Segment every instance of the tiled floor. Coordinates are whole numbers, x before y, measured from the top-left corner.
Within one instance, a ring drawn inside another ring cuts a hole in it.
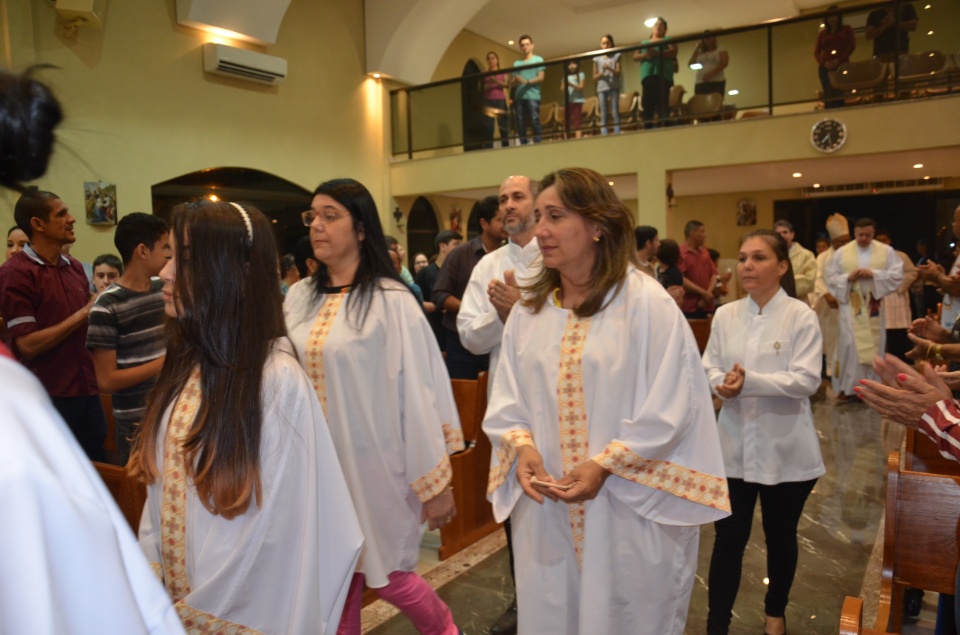
[[[786,620],[792,633],[829,634],[838,631],[840,608],[845,595],[859,596],[883,515],[886,455],[899,447],[904,434],[901,426],[888,422],[857,402],[838,406],[822,392],[813,398],[814,413],[827,473],[819,481],[806,506],[799,528],[800,559]],[[453,610],[455,620],[466,635],[483,635],[510,602],[512,593],[505,550],[501,549],[472,566],[461,566],[463,572],[439,587],[439,594]],[[743,577],[731,629],[732,633],[762,633],[765,562],[765,551],[758,507],[751,540],[744,558]],[[706,580],[714,533],[711,525],[702,528],[699,567],[685,631],[691,635],[704,634],[707,608]],[[416,635],[416,631],[404,616],[397,615],[380,624],[369,616],[385,609],[377,603],[365,610],[365,632],[375,635]],[[930,621],[936,604],[936,595],[928,594],[920,621],[905,624],[904,632],[925,635],[934,633]],[[499,534],[489,538],[495,550]]]

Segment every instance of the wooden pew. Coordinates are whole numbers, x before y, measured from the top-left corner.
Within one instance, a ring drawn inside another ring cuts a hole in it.
[[[712,318],[708,318],[706,319],[689,319],[687,320],[693,333],[701,354],[702,355],[706,347],[709,340]]]
[[[879,632],[871,629],[864,629],[862,626],[862,615],[863,603],[861,599],[847,596],[844,601],[841,614],[839,635],[878,635]]]
[[[960,476],[925,473],[901,469],[899,451],[890,452],[888,462],[883,557],[879,605],[875,631],[883,633],[895,633],[902,629],[903,589],[910,587],[948,594],[954,594],[958,555],[958,527],[960,519]]]
[[[143,508],[146,500],[146,492],[145,487],[127,475],[124,467],[97,462],[92,462],[135,534],[137,533]]]
[[[457,404],[464,438],[467,449],[450,457],[453,470],[453,491],[457,513],[452,521],[441,529],[441,545],[439,549],[439,560],[445,560],[498,529],[500,525],[494,521],[491,504],[486,500],[486,490],[490,466],[491,446],[481,427],[487,404],[487,373],[481,373],[478,380],[451,380],[455,400]]]
[[[907,428],[905,438],[905,452],[903,458],[903,469],[910,471],[945,475],[960,476],[960,463],[954,460],[946,458],[940,454],[936,444],[918,429],[912,428]]]

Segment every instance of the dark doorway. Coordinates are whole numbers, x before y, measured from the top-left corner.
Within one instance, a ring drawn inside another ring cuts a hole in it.
[[[797,240],[806,248],[813,250],[817,236],[826,233],[825,224],[827,217],[834,213],[839,213],[847,217],[852,235],[855,221],[862,217],[870,217],[876,221],[878,229],[885,229],[890,232],[894,248],[904,252],[915,261],[917,257],[916,246],[918,240],[922,238],[934,247],[935,252],[932,256],[947,268],[952,264],[955,239],[950,228],[954,210],[960,202],[960,190],[930,191],[875,195],[815,198],[779,201],[774,202],[774,220],[787,219],[794,225]]]
[[[413,260],[417,253],[424,253],[429,257],[437,252],[434,245],[436,235],[440,232],[440,228],[435,210],[426,198],[421,196],[416,199],[411,208],[408,219],[407,241],[408,245],[408,263],[405,263],[410,271],[414,271]]]
[[[474,77],[470,79],[466,79],[461,82],[461,96],[464,151],[483,149],[483,128],[484,124],[482,79]],[[463,77],[475,75],[483,71],[474,60],[470,58],[465,65],[462,73]]]
[[[224,201],[246,202],[253,205],[271,219],[280,254],[292,253],[296,242],[303,236],[308,235],[308,228],[302,224],[300,213],[309,208],[312,199],[311,192],[296,184],[275,175],[255,169],[234,167],[208,168],[153,185],[151,189],[154,214],[168,219],[171,210],[176,204],[186,201],[215,196]]]

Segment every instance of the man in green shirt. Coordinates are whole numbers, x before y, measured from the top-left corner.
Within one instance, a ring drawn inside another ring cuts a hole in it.
[[[518,133],[521,144],[527,144],[526,131],[526,119],[528,118],[533,129],[534,143],[540,143],[542,130],[540,120],[540,101],[541,97],[540,86],[544,79],[545,67],[536,65],[543,63],[543,58],[534,54],[534,44],[531,37],[525,34],[520,37],[519,44],[525,58],[515,62],[513,66],[523,68],[513,74],[512,81],[514,88],[514,107],[516,115]]]

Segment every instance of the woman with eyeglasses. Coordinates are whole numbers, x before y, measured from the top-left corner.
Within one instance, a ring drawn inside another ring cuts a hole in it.
[[[147,499],[139,530],[140,545],[163,582],[188,633],[260,633],[274,635],[335,633],[363,540],[351,500],[319,402],[287,336],[283,319],[275,240],[269,220],[258,210],[232,203],[205,200],[177,205],[172,211],[170,241],[174,254],[160,273],[168,330],[167,360],[150,395],[128,468],[131,474],[147,484]]]
[[[289,332],[324,409],[365,537],[364,549],[348,596],[339,634],[359,635],[361,602],[364,583],[407,615],[423,635],[458,635],[449,609],[416,572],[424,521],[431,530],[448,524],[456,513],[451,486],[452,470],[448,454],[465,448],[447,371],[424,313],[390,261],[376,205],[366,187],[351,179],[338,179],[321,184],[314,193],[311,209],[303,213],[319,268],[311,279],[290,289],[283,307]]]

